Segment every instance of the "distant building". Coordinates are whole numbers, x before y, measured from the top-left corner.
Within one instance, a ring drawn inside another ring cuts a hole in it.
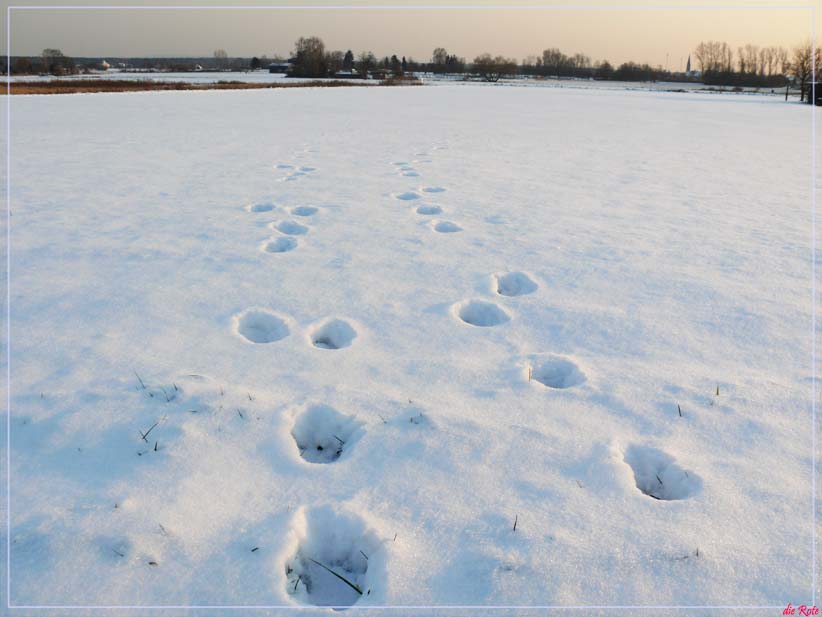
[[[808,88],[806,100],[808,104],[812,102],[817,106],[822,106],[822,82],[818,82],[814,83],[809,83],[806,87]]]
[[[346,79],[346,78],[351,79],[355,79],[361,77],[357,69],[353,68],[350,70],[342,70],[338,71],[333,75],[335,78]]]
[[[269,73],[287,73],[291,66],[291,63],[287,61],[283,62],[271,62],[268,66]]]
[[[689,54],[686,67],[686,75],[690,76],[691,72],[691,58]]]
[[[100,66],[101,70],[107,71],[110,67],[110,64],[105,60],[103,60]]]

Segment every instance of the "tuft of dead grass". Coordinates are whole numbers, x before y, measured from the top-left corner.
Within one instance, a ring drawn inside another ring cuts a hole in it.
[[[348,87],[363,87],[369,85],[361,82],[321,80],[312,81],[263,83],[252,83],[237,81],[222,81],[204,84],[176,81],[82,79],[59,79],[39,82],[10,82],[10,91],[11,95],[34,95],[121,92],[164,91],[189,90],[194,91],[217,90],[241,90],[287,88],[325,88]]]
[[[404,75],[402,76],[392,76],[380,81],[380,85],[387,86],[414,86],[423,85],[423,81],[415,76]]]

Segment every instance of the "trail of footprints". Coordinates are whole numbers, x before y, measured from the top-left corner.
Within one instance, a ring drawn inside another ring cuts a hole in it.
[[[288,593],[305,605],[350,607],[371,590],[365,588],[370,556],[380,550],[382,543],[357,515],[323,506],[298,511],[299,540],[294,554],[284,565]],[[364,426],[353,416],[347,416],[327,405],[308,405],[295,419],[291,432],[297,453],[307,463],[315,466],[340,462],[364,433]],[[686,499],[701,491],[701,478],[678,466],[673,458],[661,451],[643,445],[631,445],[623,452],[623,462],[632,470],[637,490],[658,501]],[[252,308],[235,315],[232,325],[236,334],[251,345],[265,345],[279,342],[289,336],[294,327],[291,319],[263,308]],[[555,354],[539,354],[527,366],[527,381],[549,390],[564,390],[583,385],[587,380],[585,372],[570,358]],[[310,233],[309,225],[294,219],[308,220],[319,212],[318,207],[301,205],[286,210],[292,217],[273,221],[269,226],[276,236],[265,241],[260,248],[270,254],[287,253],[299,247],[299,239]],[[485,329],[505,325],[513,320],[512,312],[504,306],[488,299],[471,298],[455,303],[451,311],[454,318],[472,328]],[[342,318],[328,318],[306,328],[305,338],[310,345],[319,350],[344,350],[356,342],[357,330]],[[536,293],[540,286],[526,272],[512,271],[492,275],[491,291],[500,301]],[[425,198],[443,194],[447,189],[437,186],[422,186],[416,189],[391,194],[395,200],[413,206],[418,215],[426,217],[444,215],[441,205],[425,202]],[[280,181],[295,181],[315,171],[313,167],[279,163],[274,169],[286,173]],[[463,231],[461,226],[449,220],[432,219],[428,225],[435,233],[452,234]],[[420,177],[419,171],[409,162],[397,161],[392,164],[400,177]],[[278,208],[272,203],[261,202],[247,206],[249,213],[270,213]],[[431,163],[431,158],[415,159],[413,163]],[[425,157],[428,153],[420,152],[415,155]]]
[[[296,249],[300,245],[299,237],[305,236],[311,231],[307,222],[319,212],[318,206],[300,205],[288,208],[280,208],[270,201],[262,201],[247,205],[245,209],[251,214],[270,213],[281,210],[289,218],[281,218],[270,223],[268,228],[277,235],[264,241],[259,247],[262,252],[272,254],[278,254],[287,253]],[[316,168],[306,166],[298,167],[289,163],[281,163],[274,166],[275,170],[290,170],[289,175],[279,179],[284,180],[295,179],[316,171]]]

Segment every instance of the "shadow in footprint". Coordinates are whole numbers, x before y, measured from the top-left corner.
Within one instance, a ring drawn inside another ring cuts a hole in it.
[[[646,446],[632,445],[625,452],[624,460],[632,468],[637,488],[644,494],[657,500],[677,500],[686,499],[695,495],[701,490],[702,481],[696,474],[686,471],[677,465],[674,458],[659,450]]]
[[[312,216],[318,212],[318,208],[311,206],[298,206],[291,209],[291,214],[298,216],[305,217]]]
[[[293,221],[283,221],[272,225],[272,228],[284,234],[291,235],[303,235],[308,234],[309,228]]]
[[[456,315],[464,322],[477,327],[490,327],[499,325],[510,321],[510,316],[505,310],[495,304],[480,300],[470,300],[455,305]]]
[[[395,194],[393,195],[395,199],[403,201],[410,201],[415,200],[420,198],[420,195],[418,193],[411,191]]]
[[[264,212],[269,212],[274,209],[274,205],[269,203],[259,203],[255,204],[252,204],[247,207],[247,211],[255,213]]]
[[[435,232],[442,233],[456,233],[462,231],[463,229],[455,223],[447,221],[441,221],[434,224],[433,228]]]
[[[333,319],[326,322],[314,329],[310,336],[310,340],[315,347],[327,350],[338,350],[350,346],[356,337],[357,334],[353,327],[345,321],[340,319]]]
[[[430,205],[422,205],[417,208],[416,211],[418,214],[425,215],[436,215],[441,214],[443,210],[440,206]]]
[[[289,335],[289,329],[284,320],[269,311],[258,309],[250,309],[239,314],[234,317],[234,328],[235,332],[250,342],[257,344],[264,344],[278,341]]]
[[[586,381],[586,376],[575,363],[568,359],[558,356],[549,356],[538,365],[531,368],[530,376],[532,380],[536,381],[545,386],[554,389],[563,389],[573,387],[581,384]]]
[[[262,246],[262,251],[270,253],[281,253],[290,251],[296,248],[298,244],[297,239],[290,237],[281,237],[265,242]]]
[[[349,451],[352,446],[363,434],[362,425],[352,416],[345,416],[328,406],[324,405],[312,405],[300,414],[291,432],[293,438],[302,458],[310,463],[327,464],[337,461],[345,451]]]
[[[511,272],[496,276],[496,290],[498,294],[505,296],[516,296],[529,294],[537,290],[538,286],[532,279],[522,272]]]
[[[308,510],[302,509],[295,519],[294,530],[298,540],[296,553],[285,562],[286,591],[301,603],[319,606],[345,608],[352,606],[364,595],[370,595],[370,588],[374,581],[383,577],[385,567],[379,538],[360,518],[352,513],[336,510],[329,505]]]

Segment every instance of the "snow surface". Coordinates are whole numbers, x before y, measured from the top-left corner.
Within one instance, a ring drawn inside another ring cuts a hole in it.
[[[459,86],[512,87],[534,87],[615,90],[708,92],[715,94],[753,94],[767,96],[784,97],[784,88],[762,88],[744,87],[735,91],[730,87],[707,86],[699,82],[651,81],[613,81],[578,78],[520,76],[504,78],[493,84],[478,82],[478,78],[460,74],[446,75],[426,73],[413,74],[428,85]],[[86,80],[93,79],[116,80],[140,80],[184,82],[195,84],[204,84],[228,81],[251,83],[322,81],[350,81],[346,79],[323,78],[319,79],[289,77],[281,73],[270,73],[266,70],[234,72],[230,71],[165,72],[155,71],[125,71],[112,69],[82,74],[61,76],[43,75],[10,75],[11,82],[34,82],[58,80]],[[355,80],[358,85],[377,85],[379,80]],[[797,87],[791,91],[791,99],[798,99],[799,92]]]
[[[811,601],[811,193],[810,108],[767,97],[444,85],[438,87],[111,94],[12,98],[11,411],[11,603],[19,605],[392,605],[797,605]],[[252,613],[224,608],[171,614],[235,615]],[[671,614],[720,615],[728,611],[702,609]],[[658,609],[606,613],[664,614]]]

